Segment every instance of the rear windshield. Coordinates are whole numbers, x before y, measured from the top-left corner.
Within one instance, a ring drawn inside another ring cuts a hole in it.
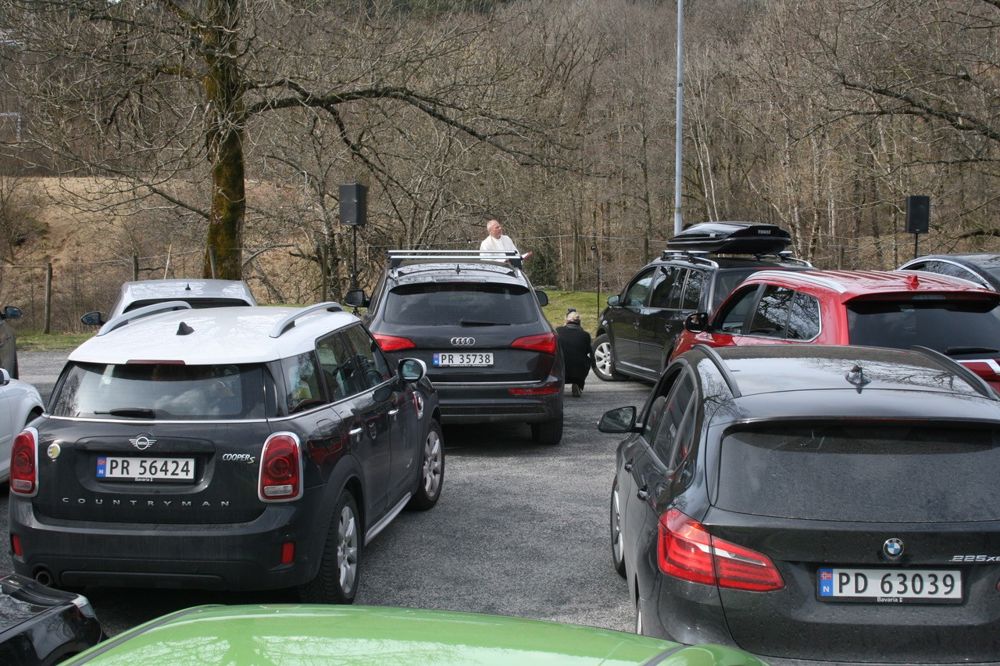
[[[145,364],[111,365],[78,363],[69,368],[59,391],[53,398],[50,412],[55,416],[107,419],[127,418],[169,420],[251,419],[264,417],[264,373],[261,365],[203,365]]]
[[[524,286],[512,284],[462,283],[425,283],[397,287],[388,293],[384,318],[387,323],[419,325],[495,325],[531,323],[537,321],[539,317],[533,294]]]
[[[838,424],[809,426],[794,424],[771,425],[730,433],[722,441],[718,505],[726,510],[777,517],[862,522],[920,522],[1000,520],[1000,484],[996,483],[996,470],[1000,468],[1000,430],[985,428],[936,427],[927,423],[912,424]]]
[[[997,350],[1000,345],[1000,308],[992,308],[992,301],[984,299],[949,300],[942,298],[938,300],[923,300],[899,302],[872,300],[848,302],[849,343],[856,345],[908,348],[915,345],[925,346],[946,354],[981,353]]]
[[[202,309],[237,306],[251,306],[246,300],[231,298],[202,298],[176,297],[174,298],[163,298],[138,300],[130,303],[122,312],[129,312],[138,308],[158,303],[178,300],[186,302],[194,309]]]

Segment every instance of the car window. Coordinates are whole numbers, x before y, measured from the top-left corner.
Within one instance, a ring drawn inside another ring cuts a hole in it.
[[[904,348],[921,345],[955,357],[964,353],[981,354],[983,350],[1000,349],[1000,308],[990,308],[992,301],[985,299],[958,299],[946,296],[929,295],[927,300],[888,301],[884,300],[855,300],[847,304],[849,344]]]
[[[687,425],[685,416],[694,399],[694,383],[690,373],[685,373],[671,388],[662,405],[662,410],[658,419],[653,419],[657,422],[655,430],[651,435],[651,444],[654,451],[668,469],[672,469],[671,463],[678,457],[678,448],[686,439],[687,435],[684,429]]]
[[[473,326],[483,326],[532,323],[538,321],[540,316],[534,295],[529,288],[519,284],[491,283],[424,282],[417,284],[400,285],[388,292],[384,312],[384,321],[388,323],[412,325],[449,326],[464,323]]]
[[[628,287],[622,300],[622,305],[630,307],[644,307],[648,300],[654,276],[655,269],[649,269],[639,274]]]
[[[714,287],[714,291],[712,295],[711,311],[716,310],[727,298],[737,286],[758,269],[728,269],[715,272]]]
[[[719,314],[719,331],[735,335],[743,333],[744,323],[757,295],[758,285],[752,285],[734,294],[725,311]]]
[[[130,418],[152,418],[158,420],[203,420],[265,417],[263,367],[255,364],[194,365],[166,364],[106,364],[74,363],[69,366],[57,394],[52,397],[51,413],[56,416],[105,419]]]
[[[877,523],[913,523],[985,521],[1000,520],[1000,485],[995,482],[996,469],[1000,466],[1000,430],[928,423],[889,424],[872,422],[825,424],[804,424],[797,422],[752,426],[728,434],[721,443],[718,506],[723,509],[761,515],[801,519]],[[914,497],[937,497],[936,501],[913,502]]]
[[[363,381],[365,388],[372,388],[392,378],[393,374],[389,371],[389,365],[374,339],[360,326],[356,325],[346,330],[345,334],[347,343],[361,381]]]
[[[785,338],[790,306],[794,294],[793,290],[782,287],[767,285],[754,311],[748,334],[761,336]]]
[[[319,340],[316,346],[316,351],[325,384],[333,401],[339,401],[366,390],[366,384],[360,380],[349,348],[342,332],[337,332]]]
[[[683,284],[683,272],[678,267],[672,266],[663,266],[656,272],[657,278],[650,300],[650,307],[669,309],[677,308],[678,304],[676,300],[670,300],[677,294],[673,291],[675,282],[679,279]]]
[[[985,280],[965,267],[949,262],[931,260],[919,265],[910,266],[907,270],[921,270],[959,278],[971,281],[983,286],[988,286]]]
[[[281,365],[285,380],[285,399],[286,409],[289,414],[313,407],[326,402],[319,376],[315,355],[311,351],[281,360]]]
[[[807,341],[816,338],[820,332],[820,305],[817,299],[809,295],[800,292],[796,292],[789,306],[789,315],[787,329],[787,339]]]
[[[698,310],[702,292],[705,287],[705,272],[698,270],[692,269],[688,271],[688,277],[685,286],[682,299],[681,309],[694,311]]]

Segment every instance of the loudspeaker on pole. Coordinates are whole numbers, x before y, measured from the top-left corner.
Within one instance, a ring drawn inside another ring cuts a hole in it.
[[[928,233],[929,229],[930,196],[912,195],[906,198],[906,232],[915,234]]]
[[[366,201],[367,186],[357,183],[339,185],[340,203],[340,218],[343,225],[358,227],[365,226],[367,214]]]

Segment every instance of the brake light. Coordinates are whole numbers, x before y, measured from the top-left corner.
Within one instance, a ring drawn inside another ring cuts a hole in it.
[[[554,333],[551,332],[543,334],[522,337],[515,340],[511,343],[511,348],[523,349],[533,351],[537,351],[549,354],[555,354],[556,350],[556,337]]]
[[[415,348],[416,344],[411,340],[404,337],[373,333],[373,336],[383,352],[389,352]]]
[[[302,496],[302,459],[299,440],[295,434],[286,432],[272,434],[265,442],[261,455],[258,495],[260,500],[267,502],[289,501],[297,499]]]
[[[35,429],[29,427],[24,430],[14,439],[11,450],[10,469],[10,491],[22,496],[31,497],[36,495],[38,490],[38,453],[37,448],[38,434]]]
[[[783,580],[775,565],[766,555],[713,536],[705,528],[702,524],[676,509],[671,509],[660,518],[657,557],[660,570],[664,573],[687,581],[749,591],[772,591],[784,588]]]

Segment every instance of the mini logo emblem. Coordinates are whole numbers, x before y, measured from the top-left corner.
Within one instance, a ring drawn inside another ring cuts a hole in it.
[[[150,437],[142,433],[135,438],[130,438],[129,441],[134,447],[140,451],[144,451],[156,443],[157,440]]]
[[[449,342],[454,346],[462,346],[467,347],[474,346],[476,342],[476,339],[472,337],[452,337]]]
[[[897,538],[890,538],[885,541],[882,550],[886,558],[890,560],[898,560],[902,555],[904,551],[904,545],[901,539]]]

